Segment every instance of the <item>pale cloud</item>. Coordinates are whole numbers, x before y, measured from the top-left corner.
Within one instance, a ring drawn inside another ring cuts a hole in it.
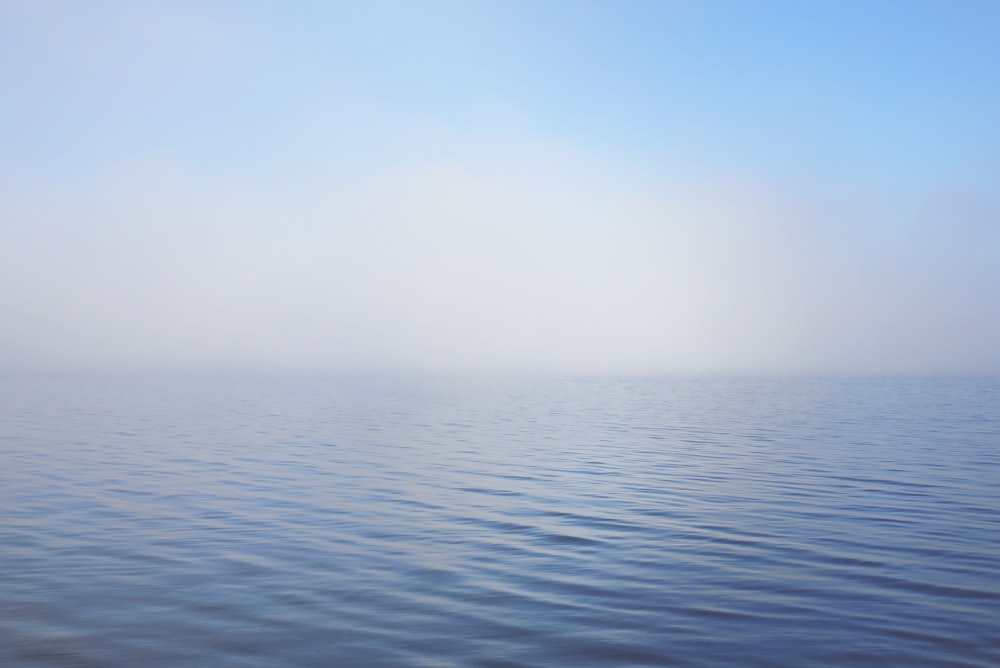
[[[224,187],[166,159],[112,167],[54,198],[38,192],[4,202],[5,227],[2,302],[11,323],[0,337],[9,364],[185,368],[203,366],[297,369],[367,368],[668,371],[715,370],[968,370],[1000,363],[993,340],[998,331],[997,300],[997,236],[987,224],[963,243],[981,246],[982,263],[966,267],[967,248],[937,254],[951,222],[933,211],[904,229],[874,234],[878,212],[825,201],[738,176],[699,176],[683,181],[509,132],[500,139],[478,134],[451,134],[429,151],[425,145],[345,177],[344,165],[331,164],[327,179],[310,179],[262,180],[258,188],[238,179]]]

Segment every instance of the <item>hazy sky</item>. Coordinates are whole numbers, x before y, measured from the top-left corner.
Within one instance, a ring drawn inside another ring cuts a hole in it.
[[[963,0],[714,1],[708,0],[359,0],[355,2],[275,0],[0,0],[0,369],[377,369],[639,371],[1000,372],[1000,2]]]

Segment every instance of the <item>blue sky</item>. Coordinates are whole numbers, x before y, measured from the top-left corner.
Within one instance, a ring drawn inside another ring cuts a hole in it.
[[[0,155],[0,304],[10,323],[0,335],[0,366],[12,368],[370,368],[673,371],[705,370],[1000,372],[1000,67],[1000,5],[992,2],[568,2],[92,2],[8,0],[0,5],[0,85],[8,102],[0,111],[5,149]]]

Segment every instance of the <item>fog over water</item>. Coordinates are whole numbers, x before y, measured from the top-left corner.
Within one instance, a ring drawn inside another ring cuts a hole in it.
[[[4,3],[0,85],[11,104],[1,112],[7,147],[0,161],[0,367],[16,370],[175,369],[323,370],[368,369],[436,370],[986,372],[1000,371],[1000,199],[997,186],[998,50],[979,27],[997,17],[993,5],[895,7],[890,2],[809,9],[781,2],[754,13],[727,3],[531,3],[295,3],[284,10],[254,3],[74,3]]]
[[[1000,3],[988,0],[697,0],[0,0],[0,498],[0,665],[18,668],[405,666],[523,668],[902,666],[988,668],[1000,665],[1000,507],[1000,41]]]

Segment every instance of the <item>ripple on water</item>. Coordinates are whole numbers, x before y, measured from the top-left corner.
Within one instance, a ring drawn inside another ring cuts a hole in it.
[[[994,489],[1000,473],[1000,382],[986,379],[782,380],[744,379],[410,380],[21,377],[0,379],[2,516],[0,527],[0,665],[9,666],[722,666],[894,665],[982,667],[1000,665],[1000,514]]]

